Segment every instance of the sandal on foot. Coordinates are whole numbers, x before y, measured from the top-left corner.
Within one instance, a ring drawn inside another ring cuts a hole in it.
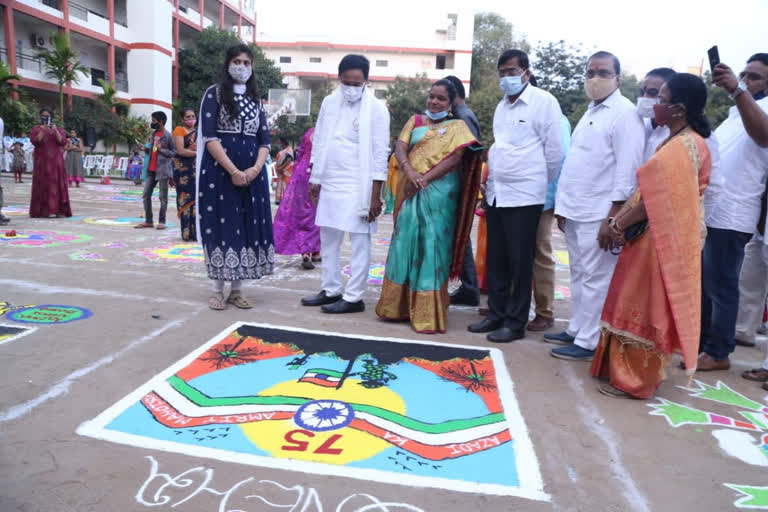
[[[311,260],[309,256],[303,256],[301,266],[303,269],[308,270],[314,269],[315,267]]]
[[[615,388],[607,383],[599,386],[598,389],[599,392],[607,396],[615,398],[633,398],[629,394],[625,392]]]
[[[223,293],[215,293],[208,299],[208,305],[210,309],[215,310],[222,310],[226,309],[226,303],[224,302]]]
[[[231,292],[227,300],[227,303],[232,304],[240,309],[252,309],[252,304],[239,292]]]
[[[137,229],[149,228],[153,228],[155,224],[144,222],[141,223],[133,227]]]
[[[741,375],[744,379],[752,381],[760,382],[764,382],[768,381],[768,370],[760,368],[744,371]]]

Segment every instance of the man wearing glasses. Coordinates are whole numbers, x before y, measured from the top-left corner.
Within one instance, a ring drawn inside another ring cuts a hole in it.
[[[746,286],[744,308],[747,304],[758,309],[765,299],[766,273],[765,263],[759,264],[762,239],[758,236],[751,242],[758,225],[761,209],[761,196],[765,194],[768,166],[768,53],[758,53],[749,58],[746,67],[738,77],[726,64],[718,64],[713,71],[713,82],[727,92],[735,105],[729,111],[729,116],[715,132],[720,143],[721,168],[726,181],[723,193],[714,209],[707,217],[708,232],[703,252],[702,272],[703,282],[701,349],[697,367],[699,371],[726,370],[730,367],[729,356],[735,345],[734,337],[739,306],[739,277],[745,257],[745,246],[750,242],[747,253],[750,273],[757,264],[755,275],[747,276],[751,286]],[[752,380],[768,381],[768,372],[752,372]]]
[[[561,123],[562,113],[558,102],[551,94],[532,85],[527,53],[519,50],[508,50],[499,57],[497,68],[504,97],[496,107],[493,122],[494,142],[488,156],[489,174],[485,196],[488,206],[486,213],[488,236],[487,265],[489,314],[483,321],[470,325],[468,331],[478,333],[489,332],[487,339],[501,344],[524,338],[530,305],[536,237],[548,186],[556,177],[562,163]]]
[[[585,76],[585,92],[592,101],[573,132],[570,148],[562,169],[556,200],[555,213],[560,229],[564,231],[569,254],[571,277],[571,317],[568,329],[561,333],[544,335],[545,341],[565,346],[551,350],[551,354],[560,359],[591,361],[600,336],[600,317],[617,259],[617,253],[610,236],[608,218],[614,215],[633,192],[636,186],[636,169],[642,162],[645,140],[644,127],[634,105],[619,92],[620,62],[612,53],[598,51],[588,59]]]

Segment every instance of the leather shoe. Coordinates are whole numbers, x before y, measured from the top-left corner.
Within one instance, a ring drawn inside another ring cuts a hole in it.
[[[343,299],[340,299],[331,304],[324,305],[321,309],[323,313],[334,314],[354,313],[361,312],[365,310],[364,302],[361,300],[357,302],[349,302]]]
[[[709,371],[728,370],[730,367],[730,362],[728,358],[718,361],[713,358],[708,354],[704,352],[700,354],[698,359],[696,371]]]
[[[477,323],[472,324],[468,326],[468,331],[474,333],[486,333],[498,330],[502,327],[501,321],[492,320],[486,317],[481,321]]]
[[[301,299],[301,304],[304,306],[320,306],[334,303],[342,299],[342,295],[332,296],[328,296],[324,289],[321,292],[316,295],[310,297],[306,297]]]
[[[451,295],[450,298],[450,304],[455,305],[462,305],[474,307],[478,306],[480,301],[478,295],[474,295],[465,290],[465,288],[461,287]]]
[[[527,326],[527,330],[532,331],[545,331],[553,327],[554,323],[554,319],[550,319],[537,315],[536,316],[533,321],[529,322]]]
[[[515,331],[510,328],[506,327],[502,327],[487,335],[488,340],[494,343],[505,343],[512,342],[519,339],[523,339],[525,337],[524,330]]]

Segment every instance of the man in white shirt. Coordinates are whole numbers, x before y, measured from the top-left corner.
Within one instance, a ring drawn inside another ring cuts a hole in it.
[[[768,88],[768,53],[751,56],[739,79],[728,66],[719,63],[714,69],[713,82],[724,89],[735,103],[726,119],[715,132],[720,143],[721,168],[725,178],[725,188],[715,207],[708,215],[706,220],[708,231],[702,259],[702,322],[700,354],[697,366],[698,371],[727,370],[730,366],[729,356],[735,347],[735,332],[739,301],[739,277],[745,253],[745,247],[753,236],[759,221],[761,196],[764,190],[768,171],[768,99],[764,96]]]
[[[382,211],[381,188],[387,177],[387,161],[389,153],[390,117],[386,106],[365,89],[369,71],[369,61],[361,55],[347,55],[339,63],[340,88],[324,99],[318,118],[313,138],[310,181],[314,199],[319,194],[316,222],[320,229],[323,274],[322,289],[317,295],[301,299],[304,306],[321,306],[324,313],[348,313],[364,311],[363,295],[366,288],[370,262],[370,235],[376,232],[376,218]],[[350,278],[342,296],[340,252],[345,233],[349,233],[352,249]]]
[[[654,154],[659,146],[669,137],[670,133],[668,126],[660,126],[655,123],[653,109],[653,105],[659,102],[659,92],[668,79],[676,73],[672,68],[654,68],[646,75],[641,85],[640,95],[637,100],[637,110],[645,125],[646,141],[643,162],[647,162]],[[703,203],[705,215],[713,210],[724,187],[725,181],[720,166],[719,145],[716,137],[713,133],[705,140],[710,151],[711,161],[711,168],[709,182],[703,196]]]
[[[561,143],[561,109],[554,96],[530,84],[529,58],[525,52],[515,49],[504,52],[499,58],[497,68],[504,97],[496,107],[493,121],[494,143],[488,154],[489,176],[486,189],[488,242],[487,261],[488,295],[489,313],[483,320],[468,327],[469,332],[482,333],[489,332],[487,339],[492,342],[505,343],[524,338],[531,300],[531,290],[537,230],[549,183],[554,180],[560,168],[563,150]]]
[[[556,200],[555,213],[560,229],[564,230],[569,253],[571,276],[571,319],[567,331],[543,336],[547,342],[566,345],[552,350],[551,355],[562,359],[591,361],[600,336],[600,318],[616,262],[618,253],[610,237],[608,219],[616,213],[636,188],[636,169],[642,162],[645,141],[644,128],[633,104],[619,92],[620,62],[615,56],[607,52],[599,52],[589,57],[585,75],[585,92],[593,100],[572,134],[571,145],[561,173]]]

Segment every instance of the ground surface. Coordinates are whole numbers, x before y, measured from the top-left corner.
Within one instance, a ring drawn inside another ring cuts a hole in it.
[[[704,384],[730,386],[707,390],[702,397],[684,389],[686,377],[670,367],[670,377],[659,390],[655,401],[613,400],[600,395],[586,365],[553,359],[538,333],[501,347],[517,400],[532,441],[549,501],[392,484],[247,465],[119,444],[77,435],[76,429],[235,322],[257,322],[350,334],[393,337],[489,347],[484,337],[467,333],[466,325],[479,319],[473,308],[451,308],[447,335],[416,335],[407,325],[378,322],[373,311],[380,290],[375,267],[366,297],[367,311],[359,315],[331,316],[299,306],[299,299],[320,289],[320,269],[301,271],[295,258],[280,257],[273,275],[245,287],[255,309],[213,312],[204,305],[210,290],[195,245],[181,245],[177,227],[164,231],[131,229],[142,210],[138,187],[121,183],[106,186],[90,183],[71,191],[74,219],[28,219],[29,181],[18,186],[4,173],[6,212],[21,237],[0,237],[0,299],[13,305],[75,305],[93,316],[55,325],[15,322],[7,312],[0,325],[34,329],[19,337],[0,339],[0,357],[5,366],[0,384],[0,511],[135,511],[148,509],[188,511],[243,510],[350,511],[418,510],[431,511],[590,510],[612,511],[733,510],[738,505],[768,508],[767,489],[734,489],[725,485],[768,487],[768,452],[763,442],[766,392],[738,375],[762,361],[762,348],[737,348],[731,371],[695,376]],[[558,269],[557,331],[564,329],[569,312],[567,261],[562,237],[555,235]],[[383,218],[371,263],[384,265],[393,220]],[[267,479],[269,489],[236,498],[239,488]],[[651,415],[651,404],[666,405],[667,416]],[[368,494],[391,505],[372,505],[371,498],[355,494]],[[46,320],[29,312],[16,319]],[[169,207],[169,221],[175,222],[175,208]],[[207,477],[206,489],[195,492]],[[739,413],[752,410],[751,418]]]

